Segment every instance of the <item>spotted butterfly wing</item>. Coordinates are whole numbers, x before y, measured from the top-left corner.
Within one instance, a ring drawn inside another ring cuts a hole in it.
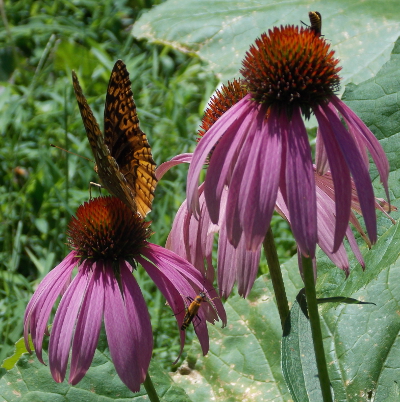
[[[95,118],[83,94],[76,74],[72,71],[73,84],[75,93],[89,141],[96,161],[95,169],[98,174],[103,185],[109,192],[120,199],[135,212],[139,212],[144,218],[151,209],[157,180],[155,176],[155,163],[152,157],[151,150],[145,134],[140,129],[135,104],[133,99],[129,77],[125,64],[119,59],[113,68],[108,86],[104,114],[105,131],[103,135]]]

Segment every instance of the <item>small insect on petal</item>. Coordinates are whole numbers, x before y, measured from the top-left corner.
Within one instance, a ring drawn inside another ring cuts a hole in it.
[[[192,300],[188,308],[184,317],[183,323],[181,327],[181,330],[185,331],[197,314],[201,305],[201,303],[206,301],[206,296],[204,292],[200,292],[200,294],[196,296],[194,300]]]
[[[199,316],[197,315],[202,303],[205,302],[211,302],[215,298],[211,299],[207,298],[205,292],[201,292],[194,298],[196,299],[188,298],[191,302],[189,306],[188,305],[181,329],[182,331],[186,330],[196,316],[201,320]]]

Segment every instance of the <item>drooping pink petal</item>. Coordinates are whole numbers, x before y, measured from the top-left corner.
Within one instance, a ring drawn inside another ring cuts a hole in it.
[[[142,352],[134,342],[133,336],[134,336],[130,321],[130,316],[127,311],[127,305],[125,304],[117,281],[112,270],[101,271],[101,275],[100,279],[105,290],[104,317],[105,328],[111,357],[118,375],[124,384],[133,392],[139,392],[142,377],[142,373],[139,363],[140,359],[139,356]]]
[[[249,135],[252,136],[250,132],[253,119],[257,112],[257,108],[254,107],[254,103],[247,99],[240,102],[247,102],[247,111],[242,120],[236,120],[220,140],[213,153],[210,162],[207,173],[207,178],[205,182],[205,196],[207,205],[212,222],[216,224],[218,221],[221,195],[224,187],[228,183],[231,187],[231,181],[240,180],[240,178],[231,179],[232,171],[237,169],[237,158],[243,158],[247,159],[246,145]],[[238,174],[243,174],[240,170]]]
[[[159,246],[151,244],[151,248],[146,249],[146,256],[158,266],[169,267],[170,273],[177,277],[176,273],[182,275],[185,279],[190,281],[192,285],[199,291],[203,289],[208,292],[211,299],[216,298],[211,303],[217,312],[222,321],[224,326],[226,325],[226,313],[222,303],[211,284],[201,274],[201,273],[185,260],[178,256],[174,253]],[[187,295],[192,297],[190,294]]]
[[[236,279],[236,250],[227,239],[226,230],[225,225],[222,225],[219,233],[218,252],[218,284],[220,293],[223,298],[229,297]]]
[[[196,217],[199,211],[198,198],[198,181],[199,175],[203,167],[205,161],[212,149],[224,134],[228,135],[237,129],[240,122],[247,111],[248,107],[247,97],[245,97],[220,117],[199,142],[193,155],[193,158],[189,169],[187,183],[187,200],[189,209],[195,213]]]
[[[76,252],[72,251],[68,255],[61,263],[47,274],[38,287],[28,304],[25,312],[24,321],[24,335],[25,345],[28,351],[31,352],[28,340],[28,335],[30,331],[37,356],[40,362],[44,364],[42,357],[42,345],[43,337],[47,329],[47,323],[53,306],[57,298],[68,281],[75,266],[78,264],[79,260],[76,256]]]
[[[49,363],[51,372],[53,377],[56,382],[62,382],[65,377],[71,344],[72,337],[74,332],[77,318],[92,272],[89,265],[86,260],[81,266],[77,274],[71,283],[60,302],[54,320],[49,343]]]
[[[194,318],[193,324],[196,334],[199,340],[200,345],[204,356],[208,353],[209,349],[209,338],[208,331],[206,323],[205,316],[202,309],[205,307],[201,307],[199,310],[197,317]],[[206,303],[208,302],[204,302],[202,304]]]
[[[279,182],[281,163],[281,136],[277,129],[278,117],[273,109],[267,121],[261,112],[258,117],[258,126],[256,135],[260,138],[259,148],[254,153],[254,171],[249,175],[249,179],[245,181],[246,185],[242,189],[242,194],[247,194],[246,203],[243,215],[243,226],[246,242],[246,246],[247,250],[255,251],[258,250],[264,238],[270,223],[275,206]]]
[[[376,217],[374,203],[375,205],[373,190],[369,174],[367,168],[364,163],[362,155],[358,150],[354,141],[345,128],[338,117],[327,107],[321,106],[336,137],[345,159],[349,168],[355,184],[368,234],[369,237],[372,243],[376,242],[377,235],[376,228]]]
[[[198,231],[197,237],[196,258],[193,264],[196,268],[202,265],[203,270],[199,269],[203,276],[207,278],[210,283],[213,283],[215,270],[213,266],[212,257],[214,233],[211,229],[214,226],[211,221],[207,208],[205,200],[204,193],[201,193],[199,198],[201,215],[197,227],[193,228]],[[195,219],[191,218],[191,226],[196,226],[194,223]]]
[[[191,153],[184,153],[186,154],[181,154],[174,157],[169,161],[165,162],[158,166],[155,172],[156,177],[158,181],[162,178],[167,171],[172,167],[183,163],[190,163],[192,159],[193,154]]]
[[[152,279],[167,301],[168,304],[174,313],[180,333],[180,352],[177,358],[173,364],[176,364],[182,353],[185,342],[186,332],[180,330],[181,326],[182,326],[185,314],[185,304],[183,300],[183,295],[177,290],[176,285],[163,273],[163,267],[157,267],[152,263],[139,256],[136,259],[143,267]],[[146,251],[141,254],[145,255]]]
[[[347,125],[354,135],[358,136],[363,142],[369,151],[380,175],[380,179],[384,187],[388,203],[390,200],[388,189],[389,164],[385,152],[377,139],[356,114],[343,102],[337,96],[332,96],[331,101],[332,103],[344,118]]]
[[[69,378],[69,383],[75,385],[83,378],[90,366],[96,349],[100,332],[103,315],[104,305],[104,292],[103,283],[100,278],[100,274],[104,267],[101,261],[93,264],[93,273],[89,280],[86,293],[79,313],[73,340],[72,344],[71,363]],[[105,269],[112,269],[110,266]]]
[[[120,263],[122,290],[129,321],[132,328],[132,342],[139,352],[138,355],[138,360],[136,363],[141,371],[140,383],[145,380],[148,370],[153,350],[153,338],[151,324],[147,306],[140,289],[131,271],[128,267],[126,261],[121,261]]]
[[[230,182],[228,183],[229,187],[228,196],[226,206],[226,215],[225,219],[228,239],[234,247],[237,247],[241,237],[243,229],[243,218],[242,220],[244,206],[244,202],[248,195],[243,189],[250,177],[253,163],[254,165],[254,158],[252,154],[252,149],[259,149],[260,137],[256,135],[256,129],[255,131],[256,122],[253,118],[246,126],[246,130],[244,134],[245,138],[242,145],[240,152],[236,159]],[[207,185],[208,175],[206,181],[206,187]]]
[[[246,298],[249,294],[257,276],[260,258],[261,250],[261,243],[256,250],[247,250],[245,244],[239,244],[236,255],[237,260],[236,263],[237,274],[238,290],[239,295]]]
[[[323,190],[318,187],[316,188],[317,200],[318,236],[318,244],[327,256],[331,259],[334,264],[343,270],[348,273],[349,269],[349,263],[346,251],[343,245],[343,242],[339,243],[339,247],[335,250],[333,250],[335,219],[335,203],[329,196],[325,194]]]
[[[351,187],[350,172],[345,159],[343,156],[340,146],[332,129],[328,122],[323,109],[317,107],[314,112],[319,124],[320,137],[323,141],[331,169],[334,190],[336,217],[334,240],[332,252],[336,251],[342,242],[347,228],[350,214],[351,194]]]
[[[316,170],[319,175],[324,175],[329,169],[329,164],[327,155],[323,140],[321,137],[321,133],[320,132],[321,128],[319,126],[317,130],[316,145],[315,156],[316,166]]]
[[[226,313],[222,303],[211,283],[208,282],[204,276],[189,263],[174,253],[159,246],[152,244],[146,248],[146,257],[152,261],[157,267],[162,267],[164,273],[170,277],[175,286],[179,289],[180,293],[186,297],[188,296],[193,298],[202,291],[208,292],[209,298],[209,302],[222,320],[223,326],[226,326]],[[188,280],[193,288],[188,290]],[[213,318],[211,316],[211,322],[213,322]]]
[[[292,230],[299,247],[305,256],[314,257],[317,240],[317,226],[316,205],[315,182],[311,157],[311,152],[307,133],[298,108],[294,108],[291,122],[286,123],[286,118],[281,118],[281,125],[285,127],[287,135],[286,183],[286,190]]]
[[[213,232],[209,230],[212,225],[211,222],[206,205],[203,188],[204,188],[203,184],[199,188],[199,195],[200,214],[197,220],[195,219],[192,213],[186,209],[186,201],[182,204],[187,211],[183,218],[183,226],[181,226],[181,245],[177,248],[184,251],[184,253],[176,253],[190,262],[200,271],[202,275],[212,282],[214,275],[214,269],[212,263],[212,248],[214,236]],[[166,247],[174,251],[174,248]]]
[[[247,297],[253,285],[257,275],[260,258],[261,246],[255,251],[251,251],[247,250],[244,238],[240,240],[237,248],[233,247],[227,239],[225,225],[222,224],[219,236],[218,259],[218,284],[221,295],[224,298],[229,297],[236,279],[238,283],[238,291],[241,296]]]

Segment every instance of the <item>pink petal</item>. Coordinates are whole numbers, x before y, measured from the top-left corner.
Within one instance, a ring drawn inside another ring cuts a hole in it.
[[[28,351],[31,351],[29,346],[28,337],[30,331],[37,356],[40,362],[44,364],[42,357],[42,343],[44,335],[47,330],[47,324],[53,305],[63,289],[65,284],[69,282],[72,271],[79,260],[76,256],[76,252],[71,252],[60,264],[47,274],[40,284],[29,302],[25,312],[24,321],[24,335],[25,345]]]
[[[245,98],[248,111],[242,116],[242,120],[238,118],[220,140],[212,155],[207,173],[207,177],[205,181],[205,196],[207,205],[212,222],[216,224],[218,221],[221,195],[225,185],[231,183],[231,180],[238,180],[230,177],[233,170],[237,170],[237,159],[245,154],[247,160],[247,154],[243,147],[248,140],[255,115],[257,114],[256,104]]]
[[[163,271],[161,271],[153,264],[139,256],[136,259],[143,267],[152,279],[167,301],[173,312],[177,321],[177,324],[179,329],[181,345],[180,352],[177,358],[173,364],[176,364],[182,353],[185,342],[186,332],[180,330],[186,313],[185,308],[185,304],[183,300],[183,297],[172,282],[164,275]],[[145,251],[141,254],[145,255]]]
[[[132,341],[137,349],[140,351],[138,364],[141,370],[141,383],[145,380],[149,366],[153,350],[153,337],[151,324],[147,306],[140,289],[126,262],[123,260],[120,264],[122,285],[124,298],[129,320],[131,324],[133,332]]]
[[[110,353],[118,375],[124,384],[133,392],[139,392],[142,376],[142,370],[138,363],[140,360],[139,354],[146,351],[139,350],[130,322],[130,316],[127,310],[128,306],[125,303],[123,298],[117,281],[112,270],[101,271],[101,277],[102,285],[105,289],[104,318],[106,332]]]
[[[200,173],[203,168],[204,163],[210,152],[215,145],[220,139],[229,129],[229,133],[235,132],[238,125],[248,108],[247,99],[249,97],[245,97],[220,117],[199,142],[193,155],[193,158],[189,168],[187,184],[187,200],[189,209],[193,211],[195,214],[199,213],[198,196],[198,180]]]
[[[319,107],[314,111],[319,124],[319,128],[331,169],[334,189],[336,216],[334,242],[332,251],[335,252],[342,242],[346,232],[350,215],[351,197],[351,189],[350,172],[337,139],[327,119],[323,108]]]
[[[247,197],[247,192],[244,191],[243,188],[249,180],[248,178],[253,170],[254,160],[252,152],[259,149],[259,145],[261,140],[256,131],[256,115],[250,114],[253,118],[246,124],[244,134],[245,137],[238,156],[237,154],[236,160],[229,185],[229,189],[226,207],[226,215],[225,219],[228,238],[232,245],[236,247],[241,237],[243,229],[243,221],[242,217],[243,213],[244,205],[242,205]]]
[[[260,138],[260,145],[255,149],[252,157],[254,161],[254,171],[248,173],[248,180],[244,180],[245,186],[241,188],[241,193],[247,195],[246,202],[243,210],[243,228],[246,240],[246,249],[253,251],[257,251],[262,243],[270,223],[275,206],[279,183],[281,164],[281,137],[278,128],[278,117],[272,109],[266,125],[264,114],[258,115],[258,127],[256,135]]]
[[[190,163],[192,159],[192,153],[184,153],[186,154],[181,154],[174,157],[169,161],[163,163],[157,168],[155,173],[157,180],[161,180],[161,179],[166,172],[172,167],[182,163]]]
[[[354,236],[350,227],[349,225],[346,235],[353,253],[356,257],[363,269],[364,271],[365,267],[365,263],[364,260]]]
[[[93,274],[89,280],[86,293],[80,310],[77,322],[72,346],[71,363],[69,378],[69,383],[75,385],[83,378],[90,366],[93,358],[98,341],[103,316],[104,302],[104,290],[103,283],[100,277],[100,273],[104,268],[102,262],[97,262],[93,270]],[[109,266],[104,269],[109,269]]]
[[[316,145],[315,157],[316,165],[316,170],[319,175],[323,175],[330,169],[329,166],[328,158],[324,144],[323,140],[321,137],[320,128],[319,126],[317,130]]]
[[[75,327],[76,321],[81,305],[91,274],[90,265],[85,261],[81,266],[77,274],[71,283],[60,302],[54,320],[49,343],[49,363],[51,372],[53,377],[56,382],[62,382],[65,377],[71,341]]]
[[[285,127],[287,139],[286,180],[287,201],[293,234],[303,254],[312,258],[315,256],[315,251],[317,240],[317,228],[315,182],[310,147],[306,130],[300,114],[300,110],[296,108],[293,111],[292,120],[286,125],[286,116],[281,118],[281,125]]]
[[[147,258],[165,274],[184,297],[188,296],[194,298],[199,292],[205,290],[208,294],[210,299],[214,299],[213,301],[209,301],[221,319],[224,325],[226,325],[226,314],[222,303],[211,283],[208,282],[206,278],[203,277],[199,271],[194,268],[191,264],[174,253],[159,246],[150,243],[142,253]]]
[[[385,189],[387,200],[389,201],[388,183],[389,165],[385,152],[377,139],[356,114],[343,102],[335,96],[332,96],[331,101],[344,118],[348,126],[352,131],[353,134],[361,139],[369,151],[375,163],[379,173],[381,181]]]
[[[370,238],[372,243],[375,243],[377,235],[376,230],[376,217],[374,203],[375,205],[373,190],[370,177],[366,166],[363,160],[362,154],[358,150],[354,141],[345,128],[337,116],[328,108],[324,107],[323,109],[335,135],[339,144],[352,176],[357,189],[357,193],[359,198],[361,207],[369,238]]]
[[[218,284],[220,293],[223,298],[229,297],[236,279],[236,250],[227,239],[225,224],[221,228],[219,235],[218,250]]]

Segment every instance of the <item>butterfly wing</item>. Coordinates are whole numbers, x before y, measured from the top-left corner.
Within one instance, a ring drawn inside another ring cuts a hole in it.
[[[98,124],[89,106],[80,86],[79,81],[74,71],[72,71],[73,86],[75,94],[79,107],[81,115],[87,134],[92,151],[97,164],[100,159],[106,159],[110,152],[106,149],[104,149],[104,139]]]
[[[137,205],[138,212],[144,217],[151,209],[157,180],[155,176],[155,171],[156,165],[152,157],[150,146],[144,133],[140,130],[136,107],[133,98],[129,74],[124,63],[119,59],[115,64],[109,82],[106,99],[104,115],[105,133],[104,138],[111,155],[115,160],[121,173],[124,177]]]

